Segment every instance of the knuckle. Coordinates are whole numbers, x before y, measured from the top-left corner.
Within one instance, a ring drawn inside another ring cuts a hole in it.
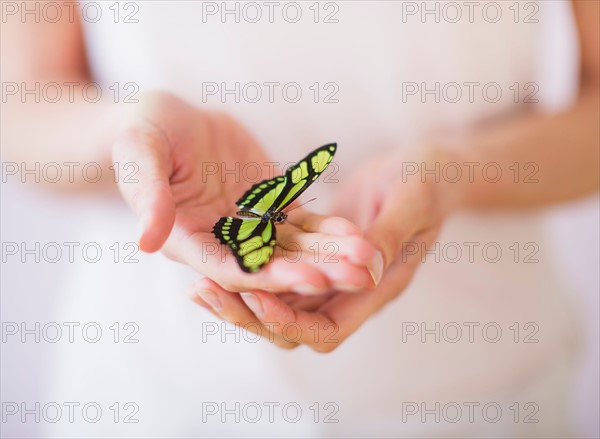
[[[362,235],[362,233],[360,229],[353,223],[347,219],[342,217],[340,217],[340,223],[342,226],[344,230],[347,235],[350,235],[350,239],[354,238],[359,239],[360,235]]]

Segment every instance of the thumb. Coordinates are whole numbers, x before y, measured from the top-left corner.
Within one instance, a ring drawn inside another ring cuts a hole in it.
[[[126,201],[138,216],[140,234],[139,239],[139,246],[142,251],[153,252],[160,249],[170,234],[175,220],[175,206],[169,180],[172,170],[170,147],[168,140],[164,134],[159,128],[152,126],[138,126],[125,132],[113,146],[113,164],[118,171],[117,183],[120,191]]]
[[[403,249],[404,241],[415,233],[419,226],[418,210],[417,203],[413,203],[406,195],[398,194],[397,191],[391,191],[382,204],[373,221],[366,231],[367,238],[379,249],[382,258],[381,263],[381,270],[382,272],[395,262]]]
[[[384,207],[376,217],[372,224],[368,228],[366,232],[367,239],[378,249],[376,257],[368,267],[376,284],[378,284],[386,268],[395,260],[397,252],[399,237],[399,232],[396,219],[392,212],[392,209]]]

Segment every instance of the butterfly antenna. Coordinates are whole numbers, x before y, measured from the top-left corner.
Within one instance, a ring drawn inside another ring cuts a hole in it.
[[[287,214],[292,211],[307,204],[308,203],[313,201],[317,199],[316,197],[314,198],[313,198],[285,212]]]

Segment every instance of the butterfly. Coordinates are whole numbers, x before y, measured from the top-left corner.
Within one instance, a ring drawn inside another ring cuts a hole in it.
[[[245,272],[252,273],[257,272],[271,260],[276,242],[276,231],[275,224],[283,223],[287,218],[287,214],[282,211],[295,200],[325,171],[332,160],[337,148],[337,143],[331,143],[318,148],[294,165],[287,169],[286,174],[262,181],[252,186],[236,203],[239,209],[237,213],[238,218],[232,217],[221,217],[214,226],[212,232],[221,243],[228,246],[232,251],[240,268]]]

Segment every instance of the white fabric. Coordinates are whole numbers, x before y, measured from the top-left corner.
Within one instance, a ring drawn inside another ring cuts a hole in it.
[[[62,436],[275,436],[520,435],[522,424],[511,422],[510,404],[537,403],[539,423],[526,425],[528,434],[550,434],[555,425],[564,430],[568,421],[556,406],[562,396],[576,327],[567,299],[569,291],[559,281],[538,214],[462,215],[450,219],[440,238],[440,243],[495,242],[505,251],[499,263],[484,262],[479,251],[473,264],[464,256],[458,263],[427,261],[404,294],[371,319],[333,354],[319,355],[304,347],[288,353],[266,342],[235,341],[230,334],[224,343],[216,336],[203,337],[215,318],[189,301],[182,292],[197,275],[157,255],[141,255],[138,265],[104,263],[79,266],[64,288],[64,321],[136,322],[140,328],[138,344],[66,345],[56,366],[55,386],[47,391],[58,400],[135,402],[140,406],[137,424],[114,423],[107,414],[98,424],[58,424],[45,426],[47,433]],[[475,23],[421,23],[417,17],[401,21],[402,2],[340,2],[339,24],[313,23],[310,17],[297,23],[222,23],[217,19],[201,22],[201,2],[140,2],[139,24],[88,23],[85,29],[94,74],[104,84],[135,81],[144,89],[158,88],[172,91],[194,104],[227,111],[241,120],[270,152],[274,160],[287,164],[327,141],[338,141],[339,184],[316,184],[317,208],[324,210],[334,191],[371,155],[420,143],[439,129],[463,129],[476,121],[515,109],[510,85],[538,80],[535,63],[544,52],[541,39],[549,23],[543,19],[554,2],[540,4],[539,23],[514,23],[507,2],[503,7],[504,18],[493,25],[476,16]],[[202,103],[202,82],[298,82],[307,97],[294,105],[276,97],[275,103],[220,103],[214,98]],[[421,102],[416,95],[402,103],[401,82],[497,82],[505,93],[499,103],[487,103],[477,94],[475,103]],[[462,418],[460,423],[404,421],[401,413],[407,402],[449,403],[499,402],[504,412],[501,422],[492,424],[477,416],[473,424]],[[304,412],[298,423],[286,422],[276,410],[276,421],[270,424],[264,412],[260,422],[220,422],[216,416],[202,423],[202,402],[226,402],[230,408],[236,403],[297,402]],[[88,224],[81,241],[124,242],[132,239],[133,220],[122,207],[102,206],[101,217],[87,211]],[[431,327],[455,322],[466,331],[465,321],[480,323],[471,344],[465,331],[459,343],[422,341],[416,336],[401,339],[411,321]],[[339,83],[338,104],[313,103],[308,87],[314,83]],[[510,245],[531,242],[539,244],[538,264],[514,263]],[[539,329],[536,343],[514,343],[511,324],[533,322]],[[338,405],[337,423],[314,422],[311,404],[321,404],[320,416],[330,413],[322,408],[328,401]],[[493,321],[504,331],[499,343],[483,341],[481,327]],[[559,23],[567,35],[569,16]]]

